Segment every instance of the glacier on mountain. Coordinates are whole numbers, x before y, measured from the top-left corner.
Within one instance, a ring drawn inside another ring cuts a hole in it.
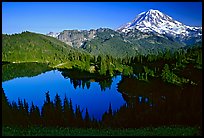
[[[143,12],[138,15],[137,16],[132,22],[129,22],[115,30],[117,31],[127,33],[135,29],[139,30],[142,32],[152,32],[160,34],[168,35],[169,36],[185,38],[186,37],[194,37],[201,36],[202,34],[202,27],[193,27],[185,25],[182,23],[173,19],[173,18],[157,10],[155,10],[151,9],[146,12]]]

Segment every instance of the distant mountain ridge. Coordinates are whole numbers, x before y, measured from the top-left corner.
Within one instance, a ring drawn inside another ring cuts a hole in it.
[[[51,32],[46,35],[52,36],[73,47],[80,48],[84,49],[90,53],[95,54],[107,54],[115,56],[119,56],[128,54],[133,55],[137,53],[147,53],[150,51],[156,52],[160,50],[171,49],[177,49],[181,47],[199,42],[202,42],[202,27],[193,27],[185,25],[175,20],[171,17],[157,10],[150,9],[149,11],[143,12],[136,16],[136,18],[131,22],[125,24],[118,28],[119,29],[114,30],[107,28],[103,28],[87,30],[64,30],[63,32],[55,33]]]
[[[45,35],[53,37],[57,38],[60,33],[59,33],[50,32]]]

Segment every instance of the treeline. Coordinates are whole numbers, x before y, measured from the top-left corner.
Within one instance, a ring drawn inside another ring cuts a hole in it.
[[[199,44],[192,45],[191,47],[179,49],[178,51],[174,52],[172,52],[169,50],[164,53],[160,52],[157,54],[140,55],[133,57],[129,57],[122,59],[121,63],[130,67],[133,69],[129,71],[130,76],[136,74],[138,79],[147,81],[153,77],[158,77],[162,78],[166,82],[178,85],[180,85],[184,83],[189,83],[194,85],[195,83],[194,81],[190,80],[192,78],[188,75],[184,75],[183,71],[188,70],[192,72],[203,69],[202,68],[202,47],[201,43],[197,43]],[[124,72],[123,75],[127,75]]]
[[[194,126],[198,127],[201,126],[202,114],[202,109],[200,105],[202,101],[201,93],[200,88],[194,87],[188,87],[182,90],[185,95],[178,95],[178,91],[172,91],[172,93],[166,95],[168,100],[160,99],[162,95],[153,94],[153,99],[151,99],[152,96],[140,99],[134,96],[122,95],[128,104],[122,106],[119,110],[113,111],[110,103],[108,110],[102,115],[102,120],[97,120],[89,115],[88,109],[82,110],[79,105],[74,106],[71,99],[67,99],[66,95],[63,100],[63,102],[57,93],[53,101],[51,102],[49,92],[45,93],[46,99],[43,105],[41,110],[36,106],[32,103],[30,108],[25,100],[18,99],[17,103],[15,102],[9,103],[3,89],[2,90],[2,125],[5,126],[30,127],[36,126],[39,127],[59,127],[82,128],[133,128],[158,126],[171,125],[183,125]],[[85,113],[85,116],[83,117],[82,113]],[[195,92],[192,95],[192,91],[197,91]]]
[[[98,121],[94,118],[90,117],[87,108],[85,111],[85,116],[83,119],[82,115],[82,111],[79,106],[76,105],[75,112],[74,111],[71,98],[69,101],[65,95],[63,102],[57,93],[53,102],[52,100],[51,102],[49,92],[46,92],[46,101],[45,99],[41,112],[39,108],[32,103],[30,107],[29,108],[28,104],[24,98],[24,100],[18,99],[18,103],[15,102],[9,103],[3,89],[2,90],[2,122],[3,120],[2,125],[5,126],[10,126],[31,127],[31,126],[54,127],[96,127],[99,125]]]
[[[139,80],[143,80],[147,81],[152,78],[157,77],[161,78],[168,83],[177,84],[175,85],[190,84],[194,85],[197,83],[190,79],[193,78],[181,72],[185,71],[183,70],[188,70],[192,72],[194,72],[197,70],[201,70],[202,68],[202,47],[201,43],[197,43],[197,44],[190,46],[192,47],[182,48],[175,52],[168,50],[165,52],[158,52],[157,54],[153,53],[151,55],[151,51],[146,55],[139,55],[131,57],[119,58],[114,58],[110,56],[98,56],[95,62],[98,68],[98,72],[102,75],[112,75],[117,72],[121,72],[124,76],[134,76],[136,75]]]
[[[75,90],[77,87],[85,89],[83,88],[87,87],[85,88],[89,89],[91,85],[91,81],[93,81],[98,82],[101,89],[101,91],[105,91],[106,89],[111,87],[113,81],[112,78],[108,77],[109,78],[103,78],[103,80],[95,80],[93,79],[89,80],[85,80],[70,78],[70,83],[74,86]]]
[[[75,90],[77,87],[82,88],[84,89],[86,85],[87,89],[89,89],[90,88],[91,82],[98,82],[100,86],[102,91],[103,91],[107,88],[110,88],[113,81],[111,76],[109,75],[101,75],[98,73],[91,73],[87,71],[80,70],[76,68],[72,69],[68,69],[70,70],[64,69],[59,69],[59,70],[63,76],[64,78],[68,78],[70,79],[70,83],[74,86]]]
[[[5,64],[5,62],[2,66],[2,82],[10,80],[15,78],[22,77],[30,77],[37,76],[39,74],[44,73],[51,70],[53,69],[46,64],[44,63],[17,63],[19,64],[13,63],[9,63]]]

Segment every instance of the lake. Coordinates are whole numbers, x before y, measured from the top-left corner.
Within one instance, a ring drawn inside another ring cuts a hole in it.
[[[32,102],[41,109],[45,100],[45,93],[49,91],[51,100],[54,100],[55,95],[58,93],[62,101],[66,95],[67,98],[72,100],[73,106],[79,105],[81,110],[83,110],[83,116],[85,116],[85,109],[87,108],[90,116],[98,120],[101,120],[104,113],[108,111],[110,104],[115,115],[118,119],[122,118],[125,122],[117,125],[122,125],[137,124],[138,127],[148,125],[146,124],[157,125],[200,125],[202,118],[202,93],[201,86],[178,86],[167,84],[159,79],[152,79],[147,82],[138,80],[133,77],[126,77],[119,74],[113,77],[102,77],[74,70],[58,69],[50,69],[49,67],[35,63],[22,63],[20,64],[7,64],[3,65],[2,80],[2,86],[9,102],[13,101],[18,102],[18,98],[26,100],[30,106]]]
[[[85,85],[83,89],[81,85],[80,85],[75,88],[73,83],[70,78],[64,78],[61,71],[56,70],[51,70],[32,77],[24,77],[14,78],[10,80],[3,82],[2,86],[8,99],[10,102],[14,101],[18,102],[18,98],[22,99],[26,99],[30,107],[32,100],[35,106],[36,105],[41,108],[44,102],[45,98],[45,92],[49,91],[51,100],[53,100],[57,92],[62,100],[66,95],[68,99],[72,98],[73,105],[75,110],[75,105],[79,105],[81,109],[85,112],[85,108],[87,108],[90,116],[100,120],[103,113],[107,111],[110,104],[111,104],[113,111],[118,109],[126,103],[122,96],[122,94],[117,91],[117,83],[121,80],[121,76],[119,74],[111,79],[112,81],[110,88],[106,88],[102,90],[98,82],[94,82],[94,79],[89,80],[90,84],[89,89]]]

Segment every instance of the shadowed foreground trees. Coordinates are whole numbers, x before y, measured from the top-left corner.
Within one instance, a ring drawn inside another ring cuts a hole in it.
[[[3,125],[6,126],[17,126],[24,127],[35,126],[56,127],[95,127],[99,126],[98,122],[95,118],[91,119],[89,116],[88,109],[86,109],[86,111],[81,110],[79,105],[76,105],[76,109],[74,113],[74,111],[71,98],[68,102],[68,100],[66,96],[65,97],[63,103],[62,103],[61,99],[57,93],[54,100],[54,102],[50,100],[50,97],[49,92],[45,92],[46,99],[43,105],[41,113],[39,109],[39,108],[33,104],[33,101],[29,109],[28,104],[24,98],[24,101],[18,98],[18,103],[15,102],[9,103],[2,87],[2,111],[3,111],[2,115]],[[82,112],[86,113],[84,119],[82,116]]]
[[[45,96],[46,96],[43,107],[41,113],[39,108],[32,103],[29,109],[28,104],[25,100],[18,99],[18,103],[15,102],[9,103],[7,99],[3,89],[2,90],[2,114],[3,126],[32,127],[30,126],[53,127],[59,127],[92,128],[134,128],[158,126],[171,125],[175,125],[192,126],[201,127],[202,114],[200,105],[202,100],[201,99],[200,92],[201,87],[189,86],[182,90],[184,94],[178,95],[178,91],[171,91],[165,92],[163,98],[160,93],[151,95],[150,98],[146,94],[146,98],[138,99],[140,97],[128,95],[122,93],[123,98],[125,99],[127,104],[122,106],[119,110],[113,111],[110,103],[108,110],[103,115],[101,120],[97,120],[94,118],[90,118],[87,107],[85,110],[81,110],[79,105],[72,106],[72,100],[67,99],[66,94],[63,101],[63,103],[58,94],[57,93],[55,97],[54,102],[50,100],[49,92],[46,92]],[[126,86],[122,91],[129,91]],[[82,113],[86,113],[83,118]],[[156,85],[152,85],[151,89],[152,88]],[[73,107],[76,107],[74,111]],[[118,84],[122,86],[123,88],[122,84]],[[192,94],[191,92],[195,92]],[[165,97],[167,98],[165,101]]]

